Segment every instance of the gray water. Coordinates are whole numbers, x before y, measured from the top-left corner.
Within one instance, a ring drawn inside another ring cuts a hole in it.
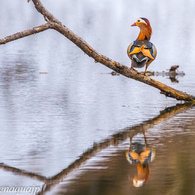
[[[52,178],[80,158],[85,151],[93,149],[94,143],[98,144],[110,139],[114,135],[141,124],[151,124],[151,120],[156,118],[160,112],[181,102],[165,97],[156,89],[123,76],[111,76],[109,69],[91,59],[72,43],[64,37],[53,30],[47,31],[18,40],[1,46],[0,53],[0,158],[1,165],[0,173],[0,186],[37,186],[48,194],[147,194],[194,194],[194,188],[191,184],[194,180],[193,146],[194,132],[194,108],[188,107],[171,116],[163,115],[162,122],[148,128],[146,134],[148,142],[156,151],[156,157],[150,166],[151,172],[148,182],[142,188],[135,188],[127,176],[136,173],[135,166],[129,164],[125,157],[125,152],[129,147],[129,140],[128,136],[113,146],[109,144],[90,156],[89,160],[80,165],[58,179],[49,187],[52,182],[45,186],[43,179],[32,177],[31,173],[47,178]],[[129,26],[139,17],[145,17],[150,20],[153,30],[152,42],[156,45],[158,52],[157,58],[148,69],[152,71],[165,71],[173,65],[180,65],[179,70],[185,72],[185,76],[176,78],[180,81],[174,84],[169,78],[159,76],[154,78],[177,89],[194,95],[195,82],[194,77],[194,48],[195,40],[194,36],[195,26],[194,12],[195,2],[182,0],[178,1],[135,1],[87,0],[83,1],[75,0],[57,1],[44,0],[42,4],[68,27],[80,36],[99,52],[130,67],[130,61],[126,54],[126,50],[129,43],[136,39],[139,32],[138,28]],[[19,0],[1,0],[0,5],[0,38],[45,23],[44,19],[34,8],[33,3]],[[134,138],[143,143],[143,134],[137,134]],[[30,173],[23,176],[24,171]],[[168,191],[161,191],[166,187]]]

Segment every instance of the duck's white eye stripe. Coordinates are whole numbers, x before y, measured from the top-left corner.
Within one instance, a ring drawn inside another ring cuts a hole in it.
[[[141,22],[147,24],[145,25],[149,25],[145,22],[146,21],[140,18],[139,19],[138,17],[137,22]]]
[[[146,20],[142,20],[142,22],[146,24],[147,26],[148,24],[144,21]]]

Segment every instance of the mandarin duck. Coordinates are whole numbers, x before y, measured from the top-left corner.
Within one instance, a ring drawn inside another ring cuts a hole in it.
[[[157,52],[156,48],[153,43],[150,42],[150,40],[152,33],[152,28],[151,28],[149,20],[145,18],[138,18],[135,23],[130,26],[137,26],[140,28],[140,32],[136,40],[129,45],[127,49],[127,53],[129,57],[131,60],[131,68],[135,67],[136,68],[141,68],[145,66],[146,64],[145,70],[143,74],[146,75],[146,72],[148,67],[155,58],[156,58]]]
[[[132,143],[132,137],[130,137],[130,147],[128,151],[126,151],[126,157],[127,161],[131,164],[136,164],[137,171],[137,175],[135,175],[132,179],[131,177],[129,178],[133,181],[133,185],[136,187],[140,187],[142,186],[148,181],[150,173],[149,163],[150,163],[154,160],[155,156],[155,150],[154,150],[151,148],[147,147],[147,140],[144,131],[144,134],[143,132],[145,144],[140,143],[138,142]]]

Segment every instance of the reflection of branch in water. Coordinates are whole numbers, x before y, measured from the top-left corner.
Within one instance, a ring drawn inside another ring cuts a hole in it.
[[[52,177],[48,178],[45,177],[34,173],[32,173],[12,167],[8,166],[4,164],[0,164],[0,168],[4,170],[8,171],[24,176],[30,177],[36,180],[42,181],[46,184],[42,190],[39,194],[43,194],[50,190],[53,187],[62,181],[65,177],[83,164],[97,153],[102,150],[112,145],[117,145],[128,138],[128,137],[132,137],[139,133],[144,133],[147,129],[152,127],[168,119],[179,113],[192,107],[194,105],[190,104],[178,104],[175,106],[171,107],[164,109],[166,110],[161,111],[160,115],[152,119],[146,121],[138,125],[132,127],[124,128],[122,132],[114,134],[110,138],[103,141],[99,143],[95,143],[92,148],[89,149],[81,155],[79,159],[76,160],[66,168],[56,175]]]
[[[23,170],[13,167],[7,165],[3,163],[0,163],[0,169],[4,169],[3,170],[11,172],[15,174],[24,176],[29,177],[36,180],[46,183],[47,182],[47,178],[41,175],[30,172]]]
[[[80,158],[75,161],[65,169],[63,170],[58,174],[50,178],[51,182],[51,184],[47,184],[44,189],[44,190],[39,193],[40,194],[44,194],[56,185],[61,181],[70,173],[81,166],[83,164],[92,157],[98,152],[112,145],[117,145],[128,138],[128,137],[132,137],[139,133],[141,133],[145,132],[148,128],[152,128],[153,126],[158,124],[170,118],[179,113],[192,107],[194,105],[190,104],[177,104],[176,106],[170,107],[160,112],[160,115],[152,119],[146,121],[138,125],[136,125],[132,127],[125,128],[122,132],[112,135],[111,138],[105,140],[97,144],[93,144],[95,145],[90,149],[83,153]]]
[[[179,67],[178,65],[174,65],[173,67],[172,65],[168,72],[167,71],[157,72],[159,71],[155,72],[147,72],[147,75],[152,76],[161,76],[165,77],[165,76],[171,80],[171,82],[175,82],[178,83],[179,81],[178,82],[177,77],[181,77],[185,76],[185,73],[182,71],[176,71]]]

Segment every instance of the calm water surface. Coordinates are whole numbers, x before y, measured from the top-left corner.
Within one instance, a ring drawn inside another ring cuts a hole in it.
[[[111,76],[109,69],[100,64],[96,63],[73,44],[61,35],[52,30],[48,31],[0,46],[0,162],[0,186],[38,186],[46,194],[107,194],[195,194],[194,184],[194,140],[195,110],[193,106],[180,105],[174,106],[178,103],[182,103],[159,94],[159,91],[139,82],[120,76]],[[150,65],[149,70],[156,71],[163,71],[169,69],[173,65],[180,65],[179,70],[185,72],[185,77],[178,77],[178,83],[173,83],[166,77],[154,77],[158,80],[173,87],[191,94],[195,94],[194,66],[195,42],[194,35],[195,27],[194,14],[195,2],[182,0],[165,2],[147,1],[119,1],[103,0],[101,2],[94,0],[77,1],[43,0],[44,5],[69,28],[82,37],[99,52],[130,67],[130,62],[126,54],[126,49],[129,43],[137,38],[139,29],[129,27],[139,16],[149,18],[153,28],[153,35],[151,40],[156,46],[158,50],[158,58]],[[6,36],[44,23],[42,16],[35,11],[33,4],[18,0],[0,1],[0,34],[2,38]],[[136,165],[130,165],[124,154],[129,150],[131,136],[133,143],[145,145],[144,132],[146,136],[148,147],[155,150],[155,159],[147,165],[150,172],[147,182],[143,186],[138,188],[134,187],[132,180],[137,174]],[[43,72],[48,74],[39,74]]]

